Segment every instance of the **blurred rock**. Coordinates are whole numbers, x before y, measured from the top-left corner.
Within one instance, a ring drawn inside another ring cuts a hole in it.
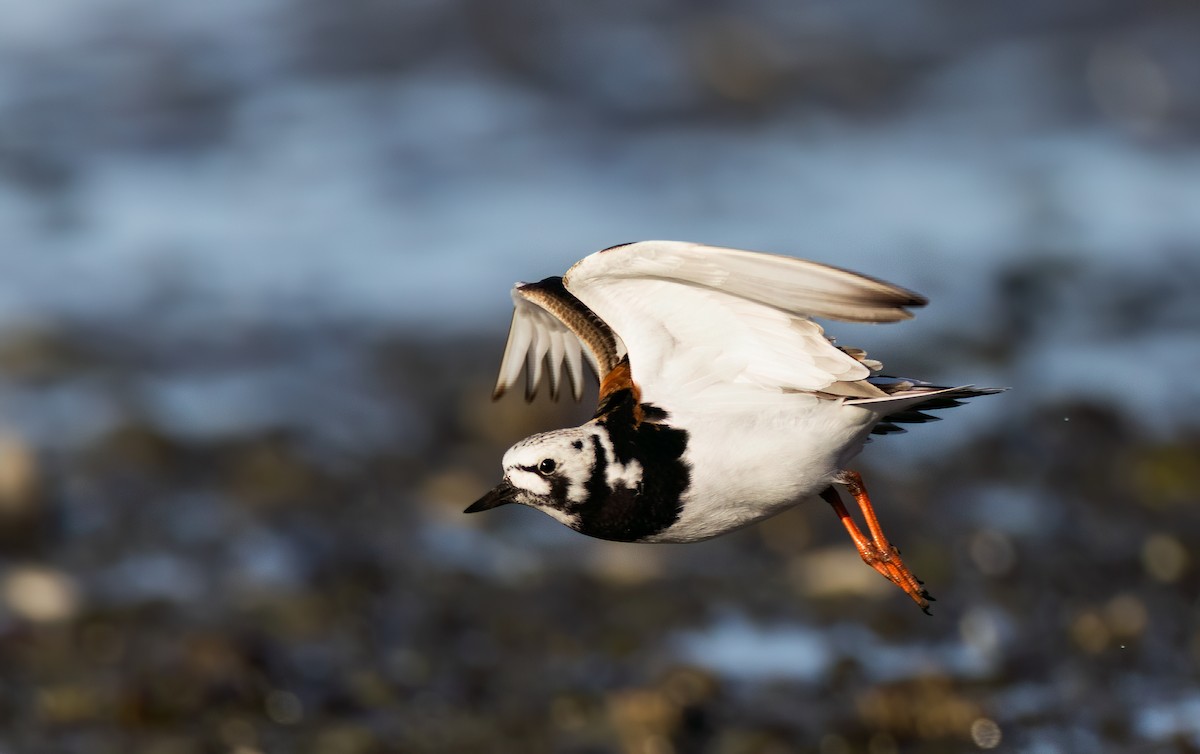
[[[1111,636],[1108,627],[1098,613],[1092,610],[1085,610],[1076,615],[1070,626],[1070,631],[1073,641],[1085,652],[1092,654],[1098,654],[1102,652],[1108,647]]]
[[[430,474],[423,482],[418,498],[429,503],[429,514],[448,523],[468,525],[478,525],[483,523],[478,516],[464,519],[462,511],[486,492],[499,481],[499,471],[495,480],[485,479],[466,469],[460,468],[452,468]]]
[[[17,437],[0,435],[0,519],[5,520],[22,516],[38,505],[40,494],[39,470],[33,450]]]
[[[1140,636],[1147,626],[1148,616],[1144,603],[1136,595],[1126,593],[1114,596],[1105,606],[1103,612],[1106,624],[1115,638],[1123,640],[1132,640]]]
[[[971,724],[981,716],[978,705],[957,689],[950,679],[937,675],[877,687],[860,695],[856,705],[863,722],[873,729],[887,731],[901,741],[936,741],[940,739],[970,739]]]
[[[0,592],[7,608],[22,619],[38,623],[57,623],[72,620],[78,613],[82,603],[82,595],[74,579],[68,574],[53,567],[38,565],[11,566],[0,577]]]
[[[183,461],[181,444],[155,427],[140,421],[130,421],[114,428],[110,432],[93,439],[83,455],[84,465],[94,471],[109,476],[152,478],[162,474],[169,474]]]
[[[94,357],[83,348],[77,339],[66,333],[65,326],[46,323],[6,328],[0,336],[0,373],[11,379],[36,383],[44,383],[76,374],[94,364]]]
[[[1174,506],[1193,506],[1200,500],[1200,464],[1195,462],[1200,455],[1200,449],[1195,442],[1185,440],[1174,444],[1153,444],[1141,449],[1136,458],[1134,473],[1136,484],[1135,491],[1142,504],[1152,508],[1168,508]]]
[[[714,703],[720,686],[713,677],[696,669],[680,668],[670,672],[653,687],[623,691],[610,695],[608,708],[622,751],[628,754],[672,754],[705,749],[712,732],[707,722],[708,706]]]
[[[992,720],[988,718],[978,718],[971,723],[970,731],[971,737],[976,746],[984,750],[996,748],[1001,742],[1003,737],[1000,727]]]
[[[1016,563],[1016,553],[1011,541],[1005,534],[999,531],[987,529],[978,532],[971,538],[969,546],[971,558],[982,572],[989,576],[1001,576],[1011,571]]]
[[[61,683],[42,688],[38,693],[35,706],[35,714],[38,720],[49,726],[89,724],[104,719],[106,712],[103,701],[95,688],[84,684]]]
[[[607,542],[598,542],[588,548],[589,557],[588,570],[600,580],[611,584],[628,586],[647,583],[660,576],[663,571],[662,553],[654,547],[641,547],[627,543]]]
[[[1173,536],[1166,534],[1155,534],[1145,540],[1142,550],[1142,558],[1145,569],[1155,579],[1162,582],[1173,582],[1180,578],[1189,564],[1190,557],[1186,548]]]
[[[850,596],[870,598],[880,598],[891,594],[895,587],[864,563],[851,542],[847,541],[844,546],[837,545],[826,548],[810,550],[791,559],[788,569],[790,579],[800,593],[810,598],[828,598],[838,596]]]
[[[252,505],[268,507],[309,502],[323,498],[321,487],[324,481],[312,462],[302,458],[288,438],[277,436],[262,438],[247,444],[238,451],[227,455],[229,489],[232,494]]]
[[[364,726],[350,723],[323,726],[311,740],[306,748],[300,751],[313,754],[364,754],[376,750],[379,743],[370,729]]]
[[[281,725],[296,725],[303,720],[304,713],[303,704],[295,694],[285,691],[276,690],[269,693],[265,700],[265,711],[268,717],[274,722]]]
[[[47,508],[41,471],[35,451],[18,436],[0,434],[0,552],[30,554],[39,551],[50,528],[51,511]]]

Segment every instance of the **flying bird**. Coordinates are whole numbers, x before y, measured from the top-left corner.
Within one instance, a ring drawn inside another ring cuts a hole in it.
[[[526,398],[531,400],[545,379],[554,398],[567,383],[576,402],[582,399],[585,361],[600,381],[598,409],[585,425],[537,434],[517,442],[503,455],[503,481],[464,511],[471,514],[514,502],[536,508],[584,535],[623,542],[696,542],[730,532],[818,496],[833,508],[866,563],[905,591],[927,613],[931,597],[883,533],[860,474],[847,468],[872,435],[902,432],[901,424],[933,420],[925,411],[959,406],[961,399],[996,393],[999,389],[934,385],[920,380],[880,376],[881,364],[859,349],[838,346],[812,318],[881,324],[908,319],[927,299],[903,288],[843,269],[791,257],[675,241],[646,241],[611,247],[583,258],[563,275],[513,287],[514,314],[493,397],[499,398],[525,375]],[[867,531],[861,531],[838,493],[843,486],[860,509]]]

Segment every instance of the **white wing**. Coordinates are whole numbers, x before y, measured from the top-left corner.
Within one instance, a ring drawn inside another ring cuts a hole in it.
[[[706,398],[748,397],[752,393],[812,392],[863,398],[881,396],[883,392],[863,380],[871,374],[858,353],[848,353],[834,346],[810,316],[857,322],[892,322],[912,317],[905,307],[923,305],[925,300],[917,294],[859,274],[808,261],[767,254],[671,241],[647,241],[613,248],[590,255],[571,268],[562,280],[569,291],[620,335],[629,353],[634,381],[641,387],[645,400],[661,404],[704,394]]]
[[[493,397],[498,398],[519,381],[523,369],[526,373],[526,400],[533,400],[543,377],[543,369],[547,364],[551,395],[557,400],[562,371],[565,369],[575,401],[581,400],[583,385],[582,362],[584,358],[599,378],[609,372],[625,353],[625,346],[611,330],[562,286],[561,278],[548,278],[538,283],[517,283],[512,290],[514,313]]]

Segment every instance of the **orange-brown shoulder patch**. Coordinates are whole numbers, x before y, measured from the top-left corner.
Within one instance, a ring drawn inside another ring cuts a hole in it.
[[[599,392],[599,405],[603,407],[608,399],[615,394],[623,390],[628,390],[631,394],[635,422],[640,424],[644,417],[641,405],[641,391],[632,378],[631,368],[627,357],[625,357],[611,370],[606,374],[601,382]]]
[[[635,399],[640,400],[640,390],[633,381],[630,365],[627,358],[620,361],[617,365],[604,376],[599,389],[599,397],[601,402],[611,394],[623,389],[629,389],[633,391]]]

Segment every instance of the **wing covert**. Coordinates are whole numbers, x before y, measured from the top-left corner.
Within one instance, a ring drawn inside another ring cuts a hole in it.
[[[634,380],[650,401],[673,402],[701,396],[712,402],[755,400],[781,392],[868,398],[882,393],[865,380],[877,362],[864,363],[862,354],[834,346],[811,316],[855,322],[892,322],[912,317],[906,307],[922,306],[926,299],[910,291],[852,272],[796,258],[682,242],[649,241],[625,245],[590,255],[569,269],[563,284],[591,310],[611,325],[628,347]]]

